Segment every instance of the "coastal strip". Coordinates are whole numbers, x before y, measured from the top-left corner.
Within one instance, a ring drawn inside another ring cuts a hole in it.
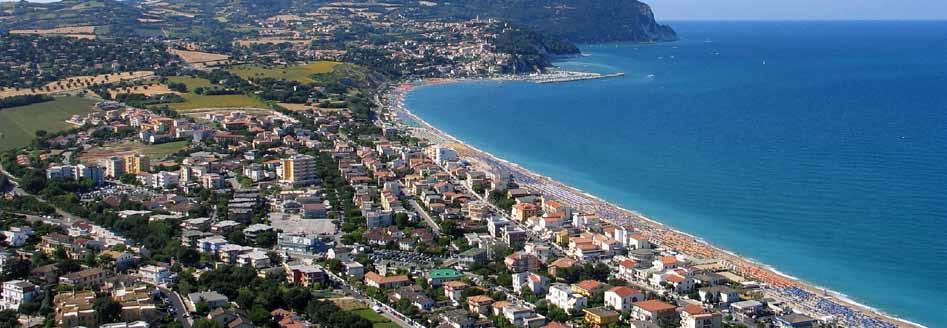
[[[672,228],[639,213],[616,205],[576,188],[539,174],[470,145],[433,126],[409,110],[404,104],[406,94],[417,88],[431,85],[462,82],[458,80],[437,79],[405,84],[391,89],[385,97],[389,99],[389,110],[415,121],[419,127],[407,127],[414,135],[452,148],[465,159],[476,166],[487,171],[511,175],[521,187],[567,204],[578,211],[597,214],[604,221],[616,226],[632,226],[648,235],[653,243],[695,258],[716,260],[728,269],[746,278],[760,282],[764,296],[790,304],[795,310],[823,320],[829,319],[845,327],[923,327],[923,325],[892,316],[874,308],[859,303],[840,293],[816,286],[780,272],[771,267],[710,244],[692,235]]]

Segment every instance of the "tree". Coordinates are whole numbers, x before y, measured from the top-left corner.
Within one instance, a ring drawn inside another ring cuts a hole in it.
[[[97,322],[100,324],[113,323],[121,320],[122,310],[122,305],[115,301],[109,295],[104,295],[95,299],[93,306],[97,316]]]
[[[3,281],[28,279],[31,269],[31,262],[24,260],[16,259],[7,261],[3,267],[2,274],[0,274]]]
[[[190,327],[195,328],[224,328],[221,324],[216,321],[205,319],[201,319],[196,321],[195,321],[193,325]]]
[[[48,134],[47,131],[43,130],[37,130],[35,133],[36,137],[39,138],[44,138]]]
[[[17,316],[17,312],[12,310],[4,310],[0,312],[0,328],[15,328],[20,327]]]

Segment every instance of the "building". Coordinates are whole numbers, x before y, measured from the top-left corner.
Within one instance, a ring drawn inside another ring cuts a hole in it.
[[[402,275],[392,276],[382,276],[377,273],[373,272],[367,272],[364,277],[365,284],[372,287],[383,289],[391,289],[401,287],[410,284],[410,279],[406,276]]]
[[[292,157],[281,161],[282,178],[281,182],[297,187],[315,184],[318,180],[316,162],[314,157],[307,155],[296,155]]]
[[[431,271],[428,275],[428,284],[433,287],[437,287],[448,281],[452,281],[457,280],[463,278],[463,274],[457,270],[448,268],[441,269],[436,269]]]
[[[284,268],[288,282],[301,285],[305,287],[310,287],[318,283],[320,284],[326,281],[328,277],[324,270],[318,267],[312,265],[298,264],[284,264]]]
[[[358,278],[362,278],[364,275],[364,267],[361,263],[353,261],[342,262],[344,269],[345,267],[345,272],[346,276]]]
[[[529,272],[512,273],[512,285],[515,292],[519,294],[525,289],[529,290],[533,295],[542,296],[547,293],[549,285],[549,279],[544,276]]]
[[[55,310],[55,319],[57,327],[65,327],[69,328],[82,326],[87,327],[94,327],[96,324],[96,316],[93,307],[96,296],[93,291],[71,291],[57,294],[54,298]]]
[[[19,280],[12,280],[3,283],[2,300],[0,300],[0,309],[17,311],[20,305],[33,299],[38,294],[38,290],[35,285],[27,281]]]
[[[495,302],[491,297],[484,295],[469,296],[466,301],[470,312],[480,315],[487,316],[491,316],[491,305]]]
[[[122,306],[122,315],[121,319],[126,322],[139,321],[151,322],[163,315],[157,308],[150,288],[143,285],[138,286],[117,288],[112,293],[111,298]]]
[[[776,327],[781,328],[807,328],[816,327],[818,323],[818,320],[805,315],[797,313],[787,315],[775,317],[774,322]]]
[[[573,292],[571,286],[561,283],[553,283],[549,288],[546,298],[550,303],[571,314],[576,313],[586,307],[588,302],[588,298],[580,294]]]
[[[545,318],[538,315],[530,309],[524,306],[516,305],[510,305],[502,308],[503,317],[507,319],[509,322],[518,327],[539,327],[545,324]]]
[[[160,285],[168,283],[171,281],[170,276],[170,271],[167,266],[147,265],[141,267],[138,272],[141,279],[145,282],[154,285]]]
[[[604,293],[604,299],[605,305],[615,310],[622,312],[631,310],[633,303],[644,300],[644,294],[639,290],[623,286],[619,286],[610,289]]]
[[[143,172],[150,172],[150,161],[148,157],[142,154],[136,154],[134,155],[128,155],[123,158],[125,167],[125,174],[129,174],[136,175]]]
[[[510,271],[516,273],[516,272],[535,271],[541,269],[541,263],[539,258],[534,255],[524,252],[517,252],[507,256],[504,260],[504,262]]]
[[[635,320],[649,321],[660,326],[668,326],[674,323],[676,320],[677,315],[675,306],[658,300],[649,300],[632,303],[631,318]]]
[[[99,268],[92,268],[70,273],[60,277],[59,278],[59,283],[66,286],[82,288],[89,287],[89,288],[100,285],[104,280],[110,276],[110,272],[104,270]]]
[[[304,253],[308,254],[318,252],[323,246],[316,235],[310,235],[286,233],[279,233],[278,236],[277,247],[281,250],[289,252]]]
[[[117,157],[110,157],[110,158],[103,160],[102,164],[105,168],[105,176],[110,178],[117,179],[121,177],[126,174],[125,167],[125,162],[123,158]]]
[[[187,295],[186,306],[190,312],[195,312],[197,304],[203,302],[207,305],[209,309],[214,309],[226,306],[229,301],[227,297],[214,291],[210,291],[206,292],[201,292],[191,293]]]
[[[586,322],[592,327],[602,327],[610,325],[618,322],[620,316],[618,312],[612,311],[604,307],[598,307],[585,309],[583,311],[585,314],[584,318]]]
[[[683,311],[681,311],[681,328],[721,328],[723,315],[719,312],[711,313],[706,312],[703,307],[691,304],[684,307]]]

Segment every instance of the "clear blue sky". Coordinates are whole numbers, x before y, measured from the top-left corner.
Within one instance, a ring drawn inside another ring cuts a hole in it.
[[[651,5],[658,20],[804,20],[947,20],[947,0],[641,0]]]

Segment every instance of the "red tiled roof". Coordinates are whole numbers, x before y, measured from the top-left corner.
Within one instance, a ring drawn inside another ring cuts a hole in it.
[[[673,305],[657,300],[649,300],[633,303],[634,306],[642,309],[649,312],[653,313],[667,311],[672,311],[676,309]]]
[[[641,294],[641,291],[631,288],[622,286],[618,286],[611,289],[608,291],[615,293],[621,297],[627,297],[631,295],[640,294]]]

